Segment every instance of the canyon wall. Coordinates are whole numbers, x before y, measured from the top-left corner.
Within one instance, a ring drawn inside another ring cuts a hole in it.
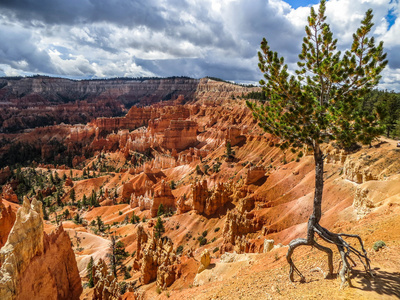
[[[146,106],[163,100],[170,101],[177,100],[179,95],[183,95],[186,100],[193,99],[199,80],[187,78],[143,79],[78,80],[73,80],[61,78],[54,78],[43,76],[36,76],[27,78],[0,78],[0,132],[13,132],[24,129],[61,123],[85,123],[97,117],[109,117],[121,115],[132,105]]]

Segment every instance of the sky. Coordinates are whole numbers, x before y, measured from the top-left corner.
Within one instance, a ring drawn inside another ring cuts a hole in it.
[[[285,0],[147,0],[0,0],[0,76],[19,76],[39,74],[77,79],[96,78],[158,76],[186,76],[197,78],[211,76],[242,83],[256,83],[263,77],[258,66],[257,54],[261,40],[264,36],[273,50],[284,56],[290,70],[295,70],[304,34],[304,29],[311,5],[318,5],[319,1]],[[346,50],[351,45],[353,32],[358,28],[366,10],[372,7],[374,14],[372,34],[377,41],[384,41],[384,49],[388,54],[389,64],[383,73],[379,88],[400,92],[400,0],[328,0],[326,15],[340,50]]]

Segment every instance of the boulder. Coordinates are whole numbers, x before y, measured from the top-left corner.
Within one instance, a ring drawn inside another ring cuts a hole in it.
[[[198,269],[197,273],[200,273],[206,269],[207,269],[210,264],[211,260],[209,251],[206,249],[202,252],[200,260],[201,264]]]
[[[274,240],[272,239],[266,239],[264,240],[264,244],[263,253],[265,253],[270,252],[274,247]]]

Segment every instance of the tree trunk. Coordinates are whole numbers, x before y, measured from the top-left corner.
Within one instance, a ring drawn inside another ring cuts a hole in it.
[[[307,232],[307,239],[299,238],[292,240],[289,244],[289,248],[286,257],[290,266],[289,277],[291,281],[294,281],[294,271],[300,276],[301,283],[305,281],[304,277],[294,264],[292,260],[292,254],[297,247],[305,245],[309,246],[313,246],[327,254],[328,258],[328,265],[329,271],[328,276],[333,275],[333,253],[331,249],[317,243],[314,239],[315,232],[326,242],[336,245],[340,253],[342,260],[342,268],[338,275],[341,279],[343,284],[350,279],[345,277],[351,267],[349,261],[354,262],[350,257],[350,254],[355,254],[363,264],[368,274],[371,274],[370,263],[360,237],[356,235],[344,234],[335,234],[322,227],[319,223],[322,215],[322,199],[324,183],[324,155],[318,144],[316,142],[313,147],[315,164],[315,190],[313,204],[313,211],[308,221]],[[344,239],[344,237],[353,238],[357,238],[361,246],[362,252],[357,250],[349,245]]]
[[[322,208],[321,210],[322,203],[322,199],[324,182],[323,178],[324,168],[324,159],[323,154],[318,144],[313,147],[314,152],[315,168],[315,188],[313,204],[313,212],[309,219],[308,223],[307,234],[307,242],[311,244],[314,237],[314,229],[315,225],[319,223],[322,215]]]

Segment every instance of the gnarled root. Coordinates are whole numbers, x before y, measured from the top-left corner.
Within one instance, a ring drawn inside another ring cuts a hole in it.
[[[354,255],[360,260],[368,274],[372,276],[370,261],[368,257],[361,238],[357,235],[345,234],[342,233],[338,234],[333,233],[324,228],[318,224],[312,225],[312,230],[308,230],[308,238],[306,239],[300,238],[293,240],[289,243],[289,248],[286,257],[290,266],[289,277],[292,282],[294,281],[294,271],[301,277],[300,282],[304,282],[305,278],[294,264],[292,258],[292,254],[297,247],[306,245],[309,246],[314,246],[319,250],[325,252],[328,256],[328,265],[329,271],[328,276],[333,275],[333,254],[331,249],[317,243],[314,239],[314,233],[316,233],[324,240],[329,243],[336,245],[341,256],[342,267],[338,274],[343,286],[347,283],[351,286],[349,273],[352,267],[356,266],[355,262],[349,255]],[[361,247],[361,251],[357,250],[344,240],[344,238],[357,238]],[[349,262],[353,263],[351,266]]]

